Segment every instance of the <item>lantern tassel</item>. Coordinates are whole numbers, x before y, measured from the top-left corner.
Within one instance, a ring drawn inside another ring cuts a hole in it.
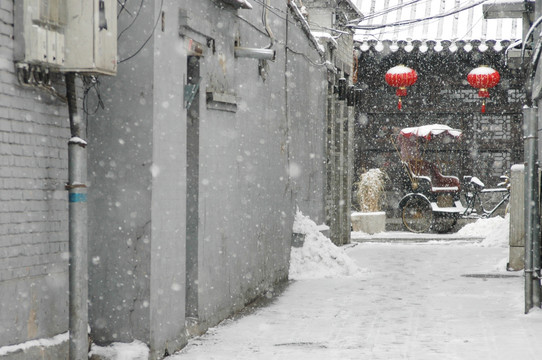
[[[398,110],[401,110],[402,108],[402,102],[401,97],[399,97],[398,102]]]
[[[485,113],[486,111],[486,107],[485,100],[483,100],[481,109],[481,113]]]

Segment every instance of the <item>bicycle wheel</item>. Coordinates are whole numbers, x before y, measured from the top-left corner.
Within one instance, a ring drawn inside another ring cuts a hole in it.
[[[427,231],[431,228],[433,214],[430,202],[423,197],[415,196],[408,200],[406,204],[403,206],[402,215],[402,222],[409,231],[417,233],[422,233]]]

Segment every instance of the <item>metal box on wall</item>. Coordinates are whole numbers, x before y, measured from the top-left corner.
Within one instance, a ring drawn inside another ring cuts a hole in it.
[[[24,0],[15,2],[14,29],[15,38],[14,55],[16,61],[29,64],[44,65],[51,68],[58,68],[62,66],[64,61],[63,44],[59,46],[58,41],[63,41],[63,35],[66,18],[65,7],[63,2],[67,0]]]
[[[115,75],[117,68],[117,0],[21,0],[15,2],[14,32],[15,36],[14,55],[15,62],[46,67],[54,71]]]
[[[69,71],[115,75],[117,70],[117,0],[65,0],[67,4],[66,12],[68,20],[65,27],[65,45],[66,59],[62,71]]]

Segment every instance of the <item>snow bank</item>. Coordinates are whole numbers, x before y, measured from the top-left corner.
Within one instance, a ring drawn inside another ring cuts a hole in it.
[[[302,247],[296,248],[292,248],[289,274],[289,278],[295,280],[325,278],[351,276],[360,276],[363,272],[347,254],[340,248],[335,245],[325,236],[318,230],[318,226],[308,217],[298,211],[295,217],[293,229],[294,233],[299,233],[305,235],[304,243]]]
[[[503,218],[499,216],[483,219],[478,219],[475,223],[468,224],[458,231],[457,235],[479,237],[484,237],[484,240],[478,245],[485,247],[508,247],[509,239],[509,215]]]
[[[114,343],[106,347],[102,347],[95,345],[93,345],[89,356],[96,355],[104,358],[108,360],[147,360],[149,356],[149,350],[146,344],[135,339],[132,343]]]

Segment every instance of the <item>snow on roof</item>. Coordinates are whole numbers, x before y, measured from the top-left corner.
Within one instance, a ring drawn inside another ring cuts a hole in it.
[[[437,124],[433,124],[431,125],[427,125],[416,127],[405,128],[400,131],[400,135],[409,138],[413,136],[422,137],[429,140],[434,136],[443,134],[450,135],[456,138],[460,137],[462,133],[460,130],[453,129],[447,125]]]
[[[221,0],[224,2],[228,3],[232,5],[236,8],[251,9],[253,8],[251,4],[246,0]]]
[[[483,10],[483,4],[497,4],[503,0],[361,0],[354,0],[364,16],[363,20],[359,22],[354,39],[361,42],[371,40],[410,41],[447,40],[451,41],[492,40],[514,40],[522,38],[522,19],[484,19]]]
[[[327,42],[331,42],[336,48],[338,45],[338,44],[334,37],[330,34],[326,32],[312,31],[311,30],[312,35],[318,40],[323,40]],[[325,51],[325,48],[322,47],[322,50]]]

